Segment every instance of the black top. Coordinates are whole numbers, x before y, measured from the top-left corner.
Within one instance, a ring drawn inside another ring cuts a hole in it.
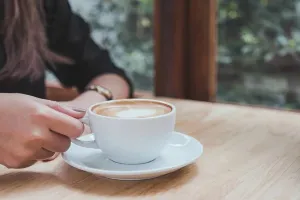
[[[130,96],[132,96],[132,85],[123,70],[115,66],[110,57],[107,51],[98,46],[90,37],[90,27],[82,18],[72,12],[69,4],[67,0],[45,0],[46,28],[49,48],[53,51],[61,55],[71,58],[75,64],[66,66],[62,66],[62,64],[56,64],[55,68],[47,64],[47,68],[55,74],[55,75],[65,87],[76,87],[79,91],[83,91],[84,87],[95,77],[102,74],[109,73],[117,74],[125,78],[131,89]],[[45,98],[45,74],[39,80],[31,81],[28,76],[20,80],[11,81],[5,80],[0,81],[0,93],[23,93],[41,98]],[[3,36],[0,36],[0,71],[5,63],[5,52],[3,42]],[[0,6],[0,15],[3,16],[3,6]]]

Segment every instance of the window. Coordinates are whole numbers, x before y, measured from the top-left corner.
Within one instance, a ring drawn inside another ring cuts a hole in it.
[[[218,17],[218,37],[219,42],[218,47],[218,91],[217,95],[218,101],[232,102],[287,108],[300,108],[300,6],[300,0],[293,1],[277,0],[268,1],[268,0],[247,1],[233,0],[219,0]]]

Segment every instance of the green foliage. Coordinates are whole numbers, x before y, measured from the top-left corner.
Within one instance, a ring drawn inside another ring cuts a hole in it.
[[[153,4],[153,0],[132,0],[128,1],[112,0],[100,0],[91,12],[89,17],[89,21],[93,28],[93,34],[98,43],[110,50],[111,54],[118,66],[125,68],[135,82],[136,88],[151,90],[153,85],[153,41],[152,28]]]
[[[230,64],[238,65],[241,67],[246,67],[261,66],[260,64],[271,61],[276,56],[293,55],[298,61],[298,54],[300,51],[300,0],[239,0],[219,0],[219,13],[218,18],[219,42],[218,63],[227,65]]]
[[[286,67],[295,71],[300,64],[300,0],[219,0],[218,19],[218,40],[219,44],[218,49],[218,64],[220,69],[219,76],[224,78],[227,74],[222,72],[229,70],[241,79],[235,82],[229,81],[218,81],[218,97],[220,101],[238,102],[248,104],[257,104],[275,107],[293,108],[300,108],[300,99],[299,88],[296,81],[288,81],[292,78],[290,74],[284,74],[280,70]],[[276,74],[286,81],[286,90],[279,92],[270,90],[276,88],[276,84],[271,85],[267,85],[267,74],[277,72],[281,72]],[[249,89],[243,78],[252,74],[254,72],[261,75],[266,82],[262,82],[263,85]]]

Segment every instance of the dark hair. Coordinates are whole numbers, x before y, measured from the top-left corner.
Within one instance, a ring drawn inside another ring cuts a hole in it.
[[[48,48],[45,27],[45,21],[43,0],[4,0],[4,22],[3,26],[4,38],[4,44],[6,55],[6,62],[3,69],[0,72],[0,78],[21,78],[25,76],[30,76],[30,78],[34,79],[40,76],[44,71],[45,62],[53,63],[51,62],[71,63],[71,60],[65,57],[59,55],[53,52]]]

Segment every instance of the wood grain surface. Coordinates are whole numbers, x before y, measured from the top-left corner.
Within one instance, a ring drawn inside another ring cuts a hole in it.
[[[164,99],[175,104],[178,110],[176,129],[192,136],[199,140],[204,146],[204,153],[196,163],[174,173],[155,179],[143,181],[119,181],[96,177],[90,174],[73,168],[64,163],[61,158],[49,163],[40,163],[26,169],[18,170],[10,170],[0,167],[0,199],[8,199],[12,200],[21,199],[29,200],[40,199],[63,199],[77,200],[86,198],[90,200],[97,199],[178,199],[194,200],[192,199],[211,200],[227,199],[232,200],[257,199],[276,199],[281,200],[300,199],[300,115],[296,113],[274,110],[188,101]]]

